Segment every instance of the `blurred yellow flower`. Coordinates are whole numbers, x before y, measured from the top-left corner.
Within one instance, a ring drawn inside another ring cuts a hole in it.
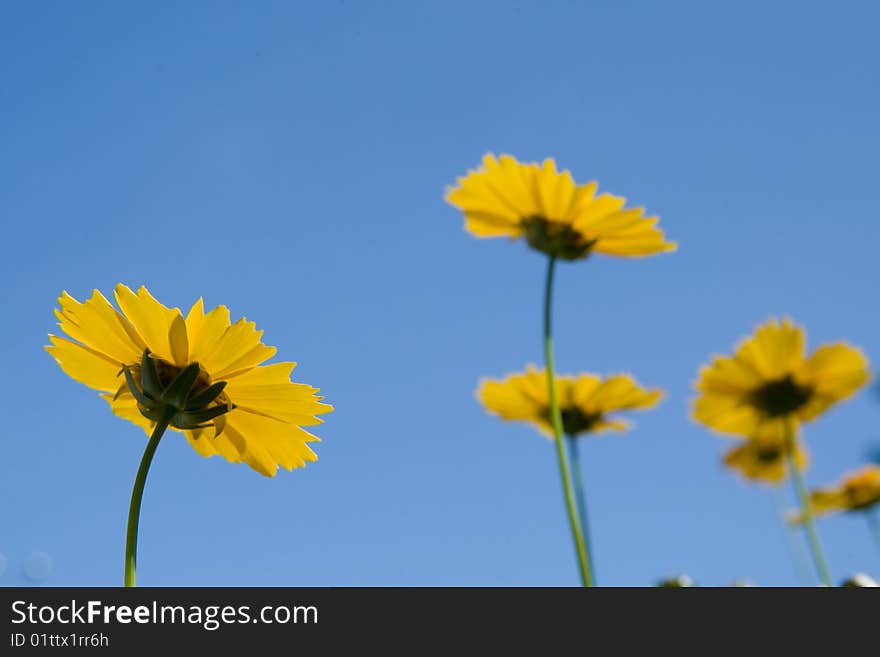
[[[170,426],[184,433],[191,446],[202,456],[220,455],[232,462],[244,462],[263,475],[274,476],[279,465],[289,470],[318,459],[306,443],[320,440],[300,427],[322,423],[316,416],[333,410],[331,406],[321,403],[316,388],[289,380],[295,362],[260,365],[275,354],[275,348],[264,345],[254,323],[242,319],[231,325],[229,310],[221,305],[206,313],[200,298],[184,318],[179,309],[162,306],[143,286],[136,293],[120,283],[114,291],[120,314],[98,290],[83,304],[63,291],[56,312],[61,330],[72,339],[50,335],[51,345],[45,348],[71,378],[101,392],[114,413],[151,432],[166,407],[173,406]]]
[[[767,483],[773,485],[780,483],[787,477],[787,461],[784,441],[760,439],[744,440],[726,452],[723,458],[724,466],[739,473],[744,478],[753,481]],[[796,448],[795,460],[799,469],[804,470],[808,463],[808,455],[799,443]]]
[[[558,375],[555,380],[565,433],[573,437],[588,433],[599,433],[607,431],[625,431],[630,427],[626,421],[608,415],[622,411],[647,409],[656,405],[664,394],[660,389],[642,389],[633,378],[626,374],[611,375],[603,378],[597,375],[585,373],[577,375]],[[529,365],[524,373],[513,374],[502,380],[483,379],[477,391],[477,398],[488,411],[506,420],[524,421],[533,425],[546,436],[553,438],[546,371]]]
[[[693,405],[693,418],[717,432],[751,438],[781,440],[785,433],[785,420],[811,421],[837,403],[848,398],[869,380],[868,361],[861,351],[844,343],[821,345],[809,357],[805,356],[805,335],[803,329],[787,319],[772,319],[757,329],[754,335],[742,341],[732,356],[716,356],[709,365],[703,367],[695,387],[699,394]]]
[[[520,163],[513,156],[486,154],[481,167],[458,179],[457,187],[447,187],[446,200],[464,213],[466,229],[477,237],[525,237],[530,246],[553,257],[569,260],[583,258],[593,252],[617,256],[646,256],[676,249],[676,243],[665,241],[662,231],[656,227],[658,217],[644,216],[644,208],[625,208],[625,199],[605,193],[597,194],[597,182],[576,185],[569,170],[558,172],[553,158],[540,163]]]
[[[810,502],[814,515],[820,515],[837,512],[863,511],[880,504],[880,466],[872,464],[864,467],[844,477],[842,481],[836,486],[812,491],[810,495]]]

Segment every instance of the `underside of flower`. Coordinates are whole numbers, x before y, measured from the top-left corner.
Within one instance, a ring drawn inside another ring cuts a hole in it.
[[[148,348],[143,354],[140,366],[123,368],[126,384],[117,392],[117,396],[127,389],[137,399],[138,409],[143,416],[155,422],[168,420],[170,425],[181,430],[193,430],[215,426],[215,436],[221,434],[224,424],[215,421],[234,408],[223,391],[227,384],[224,380],[211,384],[208,374],[202,370],[198,363],[192,363],[182,368],[153,357]]]
[[[880,503],[880,467],[872,465],[848,477],[843,483],[841,489],[845,505],[849,510],[860,511],[871,508]]]
[[[599,434],[608,431],[626,432],[629,424],[615,414],[651,408],[663,397],[662,390],[642,388],[630,375],[619,374],[602,377],[587,372],[577,375],[556,375],[556,388],[564,433],[570,436]],[[529,366],[525,372],[512,374],[503,380],[484,379],[477,392],[478,398],[489,412],[507,420],[525,421],[533,425],[546,436],[551,436],[553,431],[546,371]]]
[[[736,472],[749,481],[762,482],[775,485],[785,480],[788,475],[786,459],[791,448],[787,447],[784,441],[775,439],[771,440],[754,438],[743,441],[726,452],[723,459],[724,466]],[[808,454],[797,439],[793,446],[794,460],[799,470],[804,470],[808,464]]]
[[[185,315],[180,309],[164,306],[142,286],[136,292],[121,283],[114,290],[119,311],[97,290],[83,303],[63,291],[55,314],[66,337],[51,335],[48,351],[67,375],[99,392],[114,414],[134,424],[151,436],[160,423],[182,433],[193,449],[203,457],[220,456],[230,462],[245,463],[264,476],[273,477],[280,466],[289,471],[318,459],[308,444],[320,440],[302,427],[322,424],[317,416],[332,411],[332,406],[324,404],[317,388],[290,379],[296,362],[265,363],[276,354],[276,349],[262,342],[262,331],[244,318],[231,322],[229,309],[221,305],[207,311],[200,297]]]
[[[577,260],[594,253],[623,257],[641,257],[676,250],[676,243],[666,241],[663,231],[657,227],[658,217],[646,215],[643,207],[627,207],[624,197],[598,192],[598,182],[577,184],[568,170],[559,171],[553,158],[538,162],[524,163],[509,155],[497,157],[490,153],[485,155],[481,166],[458,179],[456,186],[447,188],[446,200],[463,212],[466,230],[478,238],[508,237],[514,239],[525,237],[531,247],[550,256],[566,260]]]
[[[564,433],[570,436],[576,436],[584,432],[588,432],[598,425],[602,418],[602,413],[586,413],[579,408],[575,407],[568,407],[561,410],[563,429]],[[549,422],[549,416],[550,412],[548,408],[547,414]]]
[[[521,220],[527,242],[533,248],[550,256],[565,260],[575,260],[587,257],[597,240],[588,240],[569,224],[549,221],[538,215]]]

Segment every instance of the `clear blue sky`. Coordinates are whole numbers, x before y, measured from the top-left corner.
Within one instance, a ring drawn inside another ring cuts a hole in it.
[[[880,363],[880,313],[876,298],[880,129],[880,12],[873,3],[443,2],[153,2],[0,3],[0,159],[3,290],[3,452],[0,458],[0,552],[8,562],[0,584],[27,583],[21,568],[32,552],[46,552],[54,565],[46,584],[121,584],[124,529],[130,489],[146,436],[112,414],[93,392],[67,378],[43,350],[61,289],[81,298],[97,287],[109,294],[115,283],[144,284],[165,304],[186,307],[200,295],[256,322],[282,359],[299,361],[298,379],[318,386],[337,409],[320,428],[319,462],[269,481],[242,466],[201,458],[175,433],[160,446],[148,484],[142,514],[139,582],[156,585],[569,585],[577,582],[552,445],[525,426],[505,424],[484,414],[472,396],[479,377],[508,373],[541,358],[539,311],[544,261],[521,244],[474,240],[463,232],[460,214],[443,202],[443,189],[490,150],[533,160],[553,155],[581,181],[593,180],[658,214],[679,252],[645,260],[593,259],[558,271],[557,356],[561,370],[632,371],[641,381],[667,389],[668,399],[626,436],[594,439],[583,448],[600,583],[638,586],[683,571],[705,584],[726,585],[738,577],[773,586],[797,582],[768,490],[743,484],[718,466],[725,441],[690,423],[687,410],[696,371],[712,352],[724,352],[770,314],[789,314],[807,327],[811,343],[848,338]],[[810,484],[828,483],[863,463],[870,445],[880,443],[880,403],[864,391],[809,428]],[[880,559],[860,518],[838,517],[819,522],[835,581],[856,570],[880,574]]]

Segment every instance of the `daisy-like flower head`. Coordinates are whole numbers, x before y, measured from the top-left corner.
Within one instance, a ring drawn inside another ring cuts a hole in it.
[[[810,503],[815,515],[820,515],[838,512],[864,511],[873,508],[880,503],[880,466],[871,464],[849,474],[836,486],[814,490],[810,496]]]
[[[810,356],[805,356],[805,335],[803,329],[787,319],[772,319],[757,329],[754,335],[742,341],[732,356],[718,356],[702,369],[695,387],[699,394],[693,405],[693,419],[718,432],[749,438],[779,439],[785,432],[784,423],[789,420],[811,421],[839,402],[851,396],[870,379],[867,359],[859,350],[844,343],[821,345]]]
[[[630,427],[627,422],[609,415],[621,411],[647,409],[656,405],[663,395],[660,389],[642,389],[632,377],[626,374],[613,375],[603,378],[597,375],[584,373],[577,375],[557,375],[556,382],[557,394],[565,433],[571,437],[608,431],[625,431]],[[524,373],[512,374],[502,381],[487,379],[482,381],[477,392],[477,398],[489,412],[507,420],[529,422],[545,435],[552,438],[553,432],[550,415],[550,406],[546,371],[529,365]]]
[[[737,472],[747,480],[775,485],[783,481],[788,474],[787,469],[786,447],[782,440],[753,439],[741,442],[726,452],[723,458],[723,463],[726,468]],[[808,463],[808,454],[799,443],[796,448],[795,461],[799,469],[804,470]]]
[[[232,462],[244,462],[263,475],[274,476],[279,465],[289,470],[318,459],[306,443],[320,440],[300,427],[322,423],[316,416],[334,410],[317,396],[318,389],[289,380],[295,363],[289,362],[261,365],[277,351],[263,344],[254,323],[243,318],[232,325],[228,308],[221,305],[206,313],[200,298],[184,317],[179,309],[162,306],[143,286],[136,293],[120,283],[114,291],[121,313],[96,289],[90,299],[81,303],[63,291],[55,313],[62,331],[70,338],[49,335],[51,344],[46,349],[70,377],[100,392],[115,414],[151,432],[159,418],[170,419],[170,427],[184,433],[191,446],[202,456],[220,455]]]
[[[525,237],[531,247],[551,256],[567,260],[583,258],[594,252],[617,256],[646,256],[676,249],[676,243],[665,241],[662,231],[656,227],[659,218],[644,215],[644,208],[625,208],[625,199],[605,193],[597,194],[597,182],[576,185],[569,170],[558,172],[553,158],[541,163],[520,163],[513,156],[486,154],[481,167],[458,179],[458,185],[447,189],[446,200],[464,213],[466,230],[478,237]]]

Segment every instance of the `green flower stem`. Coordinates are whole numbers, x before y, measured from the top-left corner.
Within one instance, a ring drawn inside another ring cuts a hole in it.
[[[592,555],[591,543],[585,492],[582,475],[582,467],[580,461],[580,439],[572,435],[568,435],[568,444],[570,448],[570,453],[573,484],[575,491],[577,505],[579,513],[579,520],[586,548],[589,570],[594,583],[596,579],[596,573]]]
[[[139,519],[142,498],[144,488],[151,463],[156,450],[173,414],[174,408],[163,413],[152,432],[138,469],[131,497],[126,536],[124,587],[136,587],[137,542]]]
[[[558,402],[556,391],[551,330],[551,316],[553,283],[556,259],[550,256],[548,264],[544,304],[544,335],[545,355],[551,419],[564,495],[573,538],[575,545],[583,586],[589,587],[593,585],[587,549],[580,524],[572,490],[569,465],[565,442],[561,412]]]
[[[796,449],[793,422],[792,418],[786,418],[784,422],[787,459],[790,473],[801,508],[803,526],[805,530],[815,566],[821,583],[831,588],[832,584],[827,565],[815,525],[813,510],[809,498],[809,494],[801,471],[796,462]]]
[[[792,526],[787,520],[786,516],[787,506],[785,497],[781,486],[777,485],[773,485],[773,495],[776,506],[776,514],[779,519],[787,547],[790,555],[799,581],[801,585],[808,586],[812,580],[806,555],[802,546],[799,542]]]

